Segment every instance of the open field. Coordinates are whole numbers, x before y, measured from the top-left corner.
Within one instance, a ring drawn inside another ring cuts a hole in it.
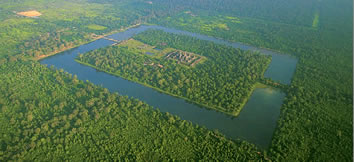
[[[149,45],[137,40],[133,39],[129,39],[129,40],[119,43],[118,46],[124,48],[128,48],[128,50],[138,54],[147,55],[153,56],[159,58],[163,57],[164,55],[170,52],[175,51],[175,49],[171,48],[159,49],[154,46]]]
[[[131,39],[122,42],[118,44],[119,47],[124,48],[128,48],[128,50],[134,53],[136,53],[144,55],[148,55],[155,58],[163,59],[167,59],[174,60],[178,63],[180,63],[189,67],[193,67],[198,64],[204,62],[206,59],[206,57],[200,56],[200,55],[189,52],[184,51],[175,49],[173,48],[167,48],[159,49],[155,46],[152,46],[131,38]],[[168,45],[165,43],[161,43],[161,45],[166,46]],[[147,62],[149,63],[145,63],[146,65],[150,65],[151,63]]]
[[[31,17],[37,17],[43,15],[41,13],[35,10],[31,10],[31,11],[18,12],[17,14],[22,16]]]
[[[107,27],[99,25],[93,24],[91,24],[87,26],[88,29],[95,30],[103,30],[107,29]]]
[[[319,17],[320,15],[318,11],[316,12],[315,12],[312,26],[313,28],[317,28],[319,24]]]

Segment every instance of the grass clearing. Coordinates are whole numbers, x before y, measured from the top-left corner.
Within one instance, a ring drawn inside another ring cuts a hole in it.
[[[143,55],[148,55],[148,56],[160,59],[169,59],[177,61],[178,63],[182,65],[186,65],[186,67],[193,67],[198,64],[205,62],[206,58],[206,57],[196,54],[179,50],[172,48],[157,49],[156,46],[152,46],[139,41],[134,39],[129,39],[129,40],[121,42],[121,43],[117,45],[121,48],[126,48],[131,52]]]
[[[136,53],[144,55],[148,55],[154,57],[160,58],[164,56],[164,55],[173,51],[175,51],[175,49],[169,48],[161,49],[157,49],[155,48],[157,47],[146,44],[134,39],[130,39],[128,40],[123,42],[118,45],[120,47],[124,48],[128,48],[128,50],[133,52]],[[149,53],[151,54],[146,54]]]
[[[257,82],[257,84],[256,82],[254,86],[256,87],[254,87],[255,89],[258,88],[268,88],[271,86],[268,86],[262,83]]]
[[[316,11],[314,15],[314,17],[312,25],[313,28],[318,28],[319,22],[319,17],[320,15],[318,11]]]
[[[238,17],[236,17],[226,16],[225,18],[230,20],[231,22],[236,23],[242,23]]]
[[[87,26],[88,29],[95,30],[103,30],[107,29],[107,27],[99,25],[93,24],[91,24]]]
[[[35,10],[31,10],[31,11],[18,12],[17,14],[22,16],[31,17],[37,17],[43,15],[41,13]]]

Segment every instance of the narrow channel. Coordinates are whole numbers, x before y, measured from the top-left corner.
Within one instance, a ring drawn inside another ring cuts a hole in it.
[[[54,66],[59,69],[63,69],[72,74],[76,74],[80,80],[88,80],[97,85],[101,85],[113,92],[117,92],[122,95],[126,95],[143,101],[152,106],[157,108],[162,112],[167,112],[179,116],[181,119],[190,121],[195,124],[206,127],[211,130],[217,130],[222,133],[228,138],[245,140],[255,144],[261,148],[265,149],[269,147],[271,140],[285,95],[284,93],[277,89],[271,88],[261,88],[255,89],[253,93],[241,112],[238,117],[232,117],[216,111],[199,107],[199,106],[189,103],[182,99],[160,93],[155,90],[133,82],[99,71],[95,69],[78,63],[74,60],[78,54],[82,54],[87,52],[114,44],[115,42],[104,39],[101,39],[41,60],[41,63],[50,66]],[[212,41],[216,43],[228,45],[246,50],[256,50],[266,54],[272,55],[272,60],[265,74],[265,76],[286,84],[290,84],[291,78],[295,70],[297,60],[289,56],[279,54],[275,52],[244,45],[237,43],[232,43],[211,37],[183,31],[156,26],[140,26],[136,28],[132,28],[120,33],[113,34],[107,37],[119,40],[125,40],[130,38],[134,35],[149,29],[161,29],[167,32],[192,36],[200,39]]]

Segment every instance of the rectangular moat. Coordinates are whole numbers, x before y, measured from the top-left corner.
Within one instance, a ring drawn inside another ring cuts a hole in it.
[[[194,123],[212,130],[217,130],[222,133],[227,137],[234,140],[238,139],[245,140],[255,144],[261,148],[268,149],[280,112],[280,108],[286,95],[278,89],[270,88],[256,88],[241,112],[238,117],[232,117],[216,111],[203,108],[185,101],[185,100],[168,95],[160,93],[153,89],[94,69],[94,68],[77,63],[74,59],[80,54],[93,50],[109,46],[116,42],[104,39],[100,39],[95,41],[44,59],[40,62],[49,66],[53,65],[57,68],[61,68],[70,73],[75,74],[82,80],[88,80],[97,85],[101,85],[113,92],[117,92],[122,95],[126,95],[141,100],[163,112],[167,112],[179,116],[181,119],[190,121]],[[171,33],[189,35],[197,38],[231,46],[247,50],[256,50],[268,55],[272,55],[272,60],[264,76],[281,82],[285,84],[289,84],[293,73],[294,73],[297,61],[296,59],[286,55],[282,55],[275,52],[244,45],[239,43],[233,43],[210,37],[193,33],[157,26],[141,26],[129,29],[123,32],[111,35],[106,37],[120,41],[126,40],[139,33],[151,29],[160,29]]]

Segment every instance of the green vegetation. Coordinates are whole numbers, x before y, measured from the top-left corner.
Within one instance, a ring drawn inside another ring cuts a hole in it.
[[[20,54],[20,56],[24,56],[37,59],[53,54],[75,47],[84,43],[86,43],[92,40],[91,36],[81,34],[74,31],[63,30],[61,31],[51,33],[47,33],[38,37],[34,38],[32,38],[32,41],[25,42],[21,44],[19,44],[17,49]]]
[[[317,19],[322,23],[315,31],[312,27],[314,11],[304,13],[308,16],[298,16],[303,23],[298,24],[294,21],[287,23],[270,18],[262,19],[239,16],[241,23],[226,22],[230,30],[216,30],[207,31],[200,28],[205,24],[222,20],[219,13],[205,13],[201,11],[197,15],[204,18],[192,17],[188,15],[179,14],[174,17],[167,18],[163,21],[155,21],[159,24],[184,30],[210,35],[232,41],[239,42],[276,50],[296,56],[299,60],[296,72],[292,81],[291,88],[287,91],[288,95],[282,107],[279,122],[272,141],[272,145],[269,151],[275,161],[348,161],[352,160],[353,144],[353,130],[352,126],[353,112],[353,91],[352,57],[353,30],[352,6],[353,2],[345,0],[337,3],[328,0],[324,0],[314,8],[322,15]],[[202,25],[197,23],[197,19],[203,19]],[[305,5],[303,9],[297,9],[300,11],[307,10]],[[292,12],[293,16],[299,12]]]
[[[257,80],[263,76],[263,73],[270,62],[270,57],[244,51],[230,47],[219,45],[206,41],[199,40],[192,37],[166,33],[159,30],[149,30],[135,36],[134,38],[148,44],[155,46],[163,51],[171,51],[172,48],[195,53],[207,58],[203,63],[198,63],[195,67],[191,68],[187,67],[172,59],[166,59],[166,56],[153,56],[146,55],[144,50],[138,52],[144,45],[136,41],[129,41],[131,45],[120,45],[97,50],[77,57],[79,62],[88,64],[96,68],[148,86],[169,94],[181,97],[195,103],[227,113],[233,115],[237,116],[250,95]],[[146,49],[152,49],[148,45]]]
[[[156,46],[152,46],[136,40],[132,39],[119,43],[119,48],[127,48],[130,52],[143,55],[150,55],[150,56],[161,60],[162,59],[170,59],[175,61],[179,64],[183,65],[187,65],[187,67],[193,67],[197,65],[206,61],[206,57],[200,56],[200,55],[188,52],[166,47],[164,47],[161,49],[157,48]],[[146,61],[143,65],[153,66],[150,61]],[[160,44],[165,44],[165,42],[164,42]],[[156,66],[159,64],[155,65]]]
[[[319,24],[319,12],[315,12],[312,26],[313,28],[317,28]]]
[[[306,161],[311,160],[328,161],[328,159],[336,159],[340,161],[346,161],[352,158],[352,137],[353,133],[352,124],[353,113],[352,106],[352,52],[352,31],[327,30],[328,26],[320,26],[319,30],[315,31],[311,28],[266,22],[261,20],[247,21],[253,19],[245,18],[241,19],[242,23],[233,23],[229,22],[228,26],[232,32],[221,30],[204,31],[197,26],[196,23],[184,23],[189,25],[179,25],[179,22],[169,21],[169,23],[161,22],[164,25],[194,32],[198,32],[209,35],[223,38],[232,41],[240,41],[249,44],[281,51],[287,53],[292,54],[299,58],[296,73],[292,81],[292,85],[281,111],[282,111],[272,142],[270,153],[275,160],[280,161]],[[209,16],[206,20],[213,21],[219,21],[218,17]],[[172,18],[169,20],[180,20],[177,18]],[[323,13],[321,18],[325,19]],[[190,18],[185,18],[186,22]],[[344,20],[351,22],[353,20]]]
[[[132,7],[135,2],[128,2],[121,1],[116,5],[97,3],[84,0],[50,0],[46,1],[28,0],[19,0],[17,1],[6,1],[1,3],[0,8],[0,58],[6,58],[9,56],[19,55],[23,56],[23,51],[19,51],[18,47],[22,45],[26,42],[32,42],[32,41],[48,34],[48,33],[52,36],[59,33],[65,35],[65,40],[55,40],[59,42],[54,46],[60,46],[62,42],[70,38],[70,43],[75,44],[79,44],[88,43],[87,39],[93,34],[102,34],[121,29],[137,24],[151,17],[151,11],[147,12],[141,10],[139,5],[134,10]],[[38,18],[31,18],[22,16],[18,16],[15,12],[31,10],[34,9],[43,14]],[[50,44],[44,40],[40,45],[41,48],[55,48],[50,41]],[[40,49],[37,53],[39,53],[44,49]],[[55,39],[62,39],[58,37]]]
[[[103,30],[107,29],[107,27],[99,25],[93,24],[91,24],[86,27],[92,30]]]
[[[156,46],[152,46],[139,41],[133,39],[129,39],[129,40],[119,43],[119,47],[122,48],[126,48],[130,51],[137,54],[146,55],[149,53],[148,55],[150,55],[153,57],[157,58],[161,58],[167,54],[173,51],[175,51],[175,49],[171,48],[158,49]]]
[[[177,117],[154,109],[140,101],[116,94],[112,94],[106,89],[95,86],[91,83],[78,80],[77,77],[60,70],[49,69],[37,62],[27,62],[17,61],[0,65],[0,85],[0,137],[0,161],[18,160],[33,161],[40,159],[42,161],[93,161],[106,160],[153,161],[166,159],[175,160],[224,160],[232,159],[241,161],[248,160],[260,160],[264,158],[259,155],[255,146],[244,142],[228,140],[219,133],[209,131],[204,128],[193,125],[189,122],[181,120]]]
[[[189,0],[191,1],[183,0],[171,0],[167,1],[163,0],[153,0],[154,6],[160,5],[166,7],[165,11],[172,12],[170,11],[178,12],[178,10],[182,10],[183,12],[187,11],[191,12],[190,16],[199,16],[199,11],[205,12],[209,16],[219,15],[223,15],[231,17],[247,17],[253,19],[257,19],[274,22],[287,24],[304,26],[311,27],[312,23],[312,19],[311,15],[313,14],[313,6],[319,3],[315,0],[310,1],[306,0],[291,1],[277,0],[270,1],[258,0],[247,1],[243,0]],[[347,2],[346,3],[351,1],[347,0],[343,0]],[[324,4],[329,2],[321,2]],[[347,9],[350,5],[346,6]],[[335,3],[334,1],[329,3]]]
[[[60,71],[51,70],[35,62],[23,61],[64,50],[93,40],[92,34],[100,35],[142,23],[156,24],[204,34],[235,42],[240,42],[279,51],[293,55],[299,59],[298,65],[290,87],[287,87],[287,96],[281,109],[281,113],[270,149],[264,152],[274,161],[351,161],[353,149],[353,130],[352,126],[353,112],[353,78],[352,64],[353,42],[353,0],[347,0],[309,0],[286,1],[282,0],[248,0],[153,0],[149,3],[141,0],[2,0],[0,6],[0,125],[0,161],[34,160],[47,161],[110,160],[114,159],[127,160],[155,161],[164,159],[195,160],[244,161],[249,160],[261,161],[254,146],[245,142],[232,142],[221,135],[193,125],[174,116],[161,113],[139,101],[108,92],[104,89],[78,80]],[[240,86],[242,93],[235,92],[226,99],[232,102],[241,102],[230,100],[244,98],[250,86],[255,84],[253,77],[247,84]],[[136,55],[131,50],[115,47],[111,47],[100,51],[111,49],[112,55],[122,51],[127,52],[126,58],[136,57],[162,61],[152,56]],[[190,71],[197,68],[202,72],[208,70],[209,60],[193,68],[175,65],[170,60],[167,65]],[[15,15],[17,11],[38,10],[42,15],[38,18],[31,18]],[[207,56],[213,55],[193,47],[171,47]],[[140,41],[150,44],[165,39],[161,37],[143,38],[140,34]],[[107,28],[99,30],[87,28],[93,24]],[[275,86],[271,80],[261,80],[262,84]],[[236,55],[251,60],[256,56],[247,53],[246,56]],[[247,72],[238,74],[225,73],[225,75],[239,75],[246,76],[251,74]],[[225,47],[215,53],[232,50]],[[212,105],[219,102],[203,99]],[[106,69],[111,65],[105,59]],[[224,58],[215,56],[216,61]],[[200,92],[209,88],[201,87]],[[196,76],[192,79],[198,80],[200,76]],[[256,69],[255,73],[259,78],[259,73]],[[174,70],[168,72],[179,74]],[[205,80],[211,83],[215,80]]]

